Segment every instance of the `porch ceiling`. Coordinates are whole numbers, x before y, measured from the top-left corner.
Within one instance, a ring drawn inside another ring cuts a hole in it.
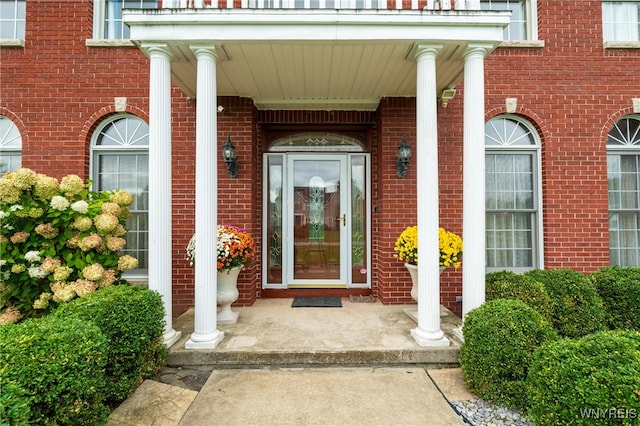
[[[215,46],[218,53],[217,68],[217,92],[219,96],[238,96],[251,98],[258,109],[365,110],[375,110],[382,97],[411,97],[416,95],[416,67],[415,52],[419,44],[441,44],[442,48],[436,61],[437,93],[454,86],[462,79],[464,68],[464,53],[469,43],[481,43],[496,46],[502,39],[503,28],[509,23],[509,13],[480,11],[352,10],[286,10],[201,9],[189,10],[126,11],[125,19],[131,29],[131,38],[138,46],[160,43],[166,44],[172,54],[171,67],[172,80],[192,99],[196,96],[197,63],[191,48],[197,45]]]

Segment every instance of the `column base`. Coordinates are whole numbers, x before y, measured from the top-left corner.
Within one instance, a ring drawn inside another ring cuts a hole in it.
[[[174,344],[181,338],[183,332],[177,331],[172,328],[164,333],[163,338],[163,343],[167,349],[171,347]]]
[[[452,334],[462,342],[464,343],[464,339],[462,331],[462,326],[458,327],[457,327],[452,330]]]
[[[189,339],[185,344],[185,349],[211,349],[215,348],[218,344],[224,337],[224,332],[217,330],[214,332],[209,334],[203,335],[196,335],[196,333],[192,333]]]
[[[417,328],[415,328],[410,331],[411,335],[418,344],[419,345],[425,347],[442,347],[450,345],[450,341],[445,337],[443,332],[440,330],[434,333],[428,332],[423,331]]]
[[[411,308],[404,308],[403,310],[407,316],[408,316],[417,323],[418,323],[418,313],[417,306],[415,309]],[[444,311],[442,305],[440,308],[440,316],[441,318],[445,316],[446,316],[446,312]]]
[[[239,312],[230,310],[231,309],[226,309],[228,310],[223,310],[219,312],[218,311],[216,322],[217,320],[217,324],[235,324],[237,321],[239,316]]]

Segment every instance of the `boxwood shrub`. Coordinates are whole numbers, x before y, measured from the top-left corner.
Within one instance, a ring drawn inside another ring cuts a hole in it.
[[[630,330],[601,331],[578,339],[567,339],[546,343],[536,350],[527,381],[527,388],[531,403],[528,413],[537,426],[573,425],[637,425],[640,417],[640,333]]]
[[[488,302],[469,312],[465,317],[463,328],[464,343],[460,351],[460,363],[466,383],[470,390],[483,399],[521,408],[527,407],[528,402],[524,386],[534,351],[541,344],[556,338],[556,333],[546,319],[538,312],[520,300],[512,299],[497,299]]]
[[[31,319],[16,325],[0,326],[0,370],[2,374],[2,406],[0,423],[12,425],[68,425],[101,424],[105,422],[110,410],[103,402],[104,368],[106,361],[106,338],[93,323],[74,318],[60,318],[45,317],[38,319]]]
[[[29,400],[26,396],[26,392],[13,380],[11,380],[6,377],[1,377],[0,382],[0,426],[13,425],[28,424],[31,416],[31,411],[29,405]]]
[[[640,332],[640,268],[614,266],[601,269],[589,275],[590,280],[593,282],[603,302],[605,314],[606,325],[611,329],[632,329]]]
[[[165,361],[166,350],[163,345],[164,319],[164,308],[159,294],[144,287],[132,285],[114,285],[60,306],[52,315],[64,318],[73,317],[92,321],[100,328],[108,340],[106,369],[105,367],[106,383],[103,390],[109,404],[114,405],[127,398],[144,379],[152,376]]]
[[[551,316],[551,300],[544,287],[543,284],[528,276],[508,271],[500,271],[486,274],[485,283],[486,300],[493,300],[501,298],[521,300],[531,307],[535,309],[547,319],[550,320]]]
[[[561,337],[579,337],[605,329],[603,302],[596,290],[595,286],[584,274],[568,269],[555,269],[553,270],[535,270],[529,271],[524,274],[542,283],[551,300],[551,314],[550,321]]]

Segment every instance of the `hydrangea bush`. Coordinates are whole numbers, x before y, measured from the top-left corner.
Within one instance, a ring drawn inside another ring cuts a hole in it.
[[[0,180],[0,218],[2,225],[0,231],[0,324],[16,322],[22,318],[41,316],[57,305],[111,285],[119,280],[123,271],[137,268],[137,261],[133,256],[120,254],[126,243],[126,220],[129,216],[128,206],[133,202],[132,195],[124,191],[93,192],[89,190],[90,183],[75,175],[66,176],[59,180],[23,167],[4,174]]]

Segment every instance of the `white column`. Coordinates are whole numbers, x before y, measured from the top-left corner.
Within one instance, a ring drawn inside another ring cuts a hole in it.
[[[466,313],[484,303],[485,297],[485,178],[484,127],[485,123],[484,86],[484,57],[491,50],[492,45],[470,43],[465,54],[464,82],[463,187],[463,238],[464,244],[463,267],[463,320]]]
[[[417,218],[419,250],[418,271],[418,326],[411,330],[411,335],[420,346],[448,346],[449,342],[440,328],[440,300],[439,247],[438,229],[439,225],[438,198],[437,100],[436,77],[436,58],[443,45],[427,44],[419,45],[416,56],[417,64],[416,129],[417,210]]]
[[[217,122],[216,106],[217,98],[216,73],[216,45],[191,46],[197,61],[196,139],[195,233],[196,237],[195,282],[195,308],[194,331],[184,346],[189,349],[213,349],[224,338],[224,333],[217,329],[217,306],[216,302],[217,282],[217,252],[216,248],[217,234]]]
[[[150,57],[149,127],[149,257],[149,288],[156,291],[162,296],[165,312],[164,344],[170,348],[182,335],[172,328],[172,232],[171,129],[170,56],[165,44],[150,44],[141,46]]]

